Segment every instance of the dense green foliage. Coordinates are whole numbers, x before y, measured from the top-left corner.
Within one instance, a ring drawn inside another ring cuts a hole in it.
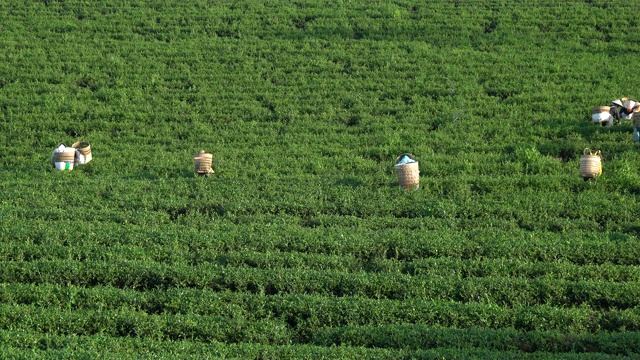
[[[639,97],[640,21],[631,1],[470,1],[286,1],[10,0],[0,2],[0,280],[0,358],[26,358],[390,358],[620,359],[640,357],[640,146],[633,144],[630,121],[607,128],[591,124],[590,108],[624,96]],[[53,169],[48,159],[59,142],[69,145],[80,140],[91,142],[94,160],[67,173]],[[419,191],[400,191],[393,165],[397,155],[412,152],[420,162],[421,180]],[[585,182],[579,175],[579,158],[585,148],[603,151],[603,176]],[[214,153],[215,175],[205,179],[194,174],[192,157],[200,148]]]

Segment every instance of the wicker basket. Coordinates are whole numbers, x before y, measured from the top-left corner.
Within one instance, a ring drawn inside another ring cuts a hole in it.
[[[405,190],[414,189],[418,189],[420,180],[419,175],[419,162],[409,162],[411,163],[398,164],[394,165],[398,178],[400,188]]]
[[[588,148],[584,150],[584,154],[580,158],[580,172],[581,176],[585,179],[591,179],[601,175],[602,171],[602,159],[600,151],[592,151]]]
[[[195,170],[198,174],[204,175],[208,175],[214,173],[214,171],[212,168],[213,154],[205,153],[203,149],[199,153],[194,156]]]
[[[592,114],[599,114],[605,112],[609,112],[611,108],[610,106],[599,106],[597,107],[593,107],[592,110]]]
[[[52,158],[52,162],[54,167],[59,170],[73,170],[73,168],[75,157],[75,149],[72,149],[73,151],[54,151]],[[66,149],[70,149],[72,148],[68,148]]]
[[[83,142],[77,142],[72,145],[73,149],[74,148],[84,156],[84,164],[85,164],[92,160],[91,146],[90,143],[81,141]]]

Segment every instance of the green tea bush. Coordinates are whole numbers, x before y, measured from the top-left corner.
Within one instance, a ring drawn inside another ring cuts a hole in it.
[[[152,358],[535,358],[632,358],[638,355],[638,200],[640,177],[630,121],[605,127],[591,123],[591,108],[628,96],[640,85],[630,69],[637,67],[638,21],[626,1],[472,1],[399,1],[392,3],[353,1],[180,2],[151,0],[142,2],[6,1],[0,4],[0,192],[0,356],[14,358]],[[69,172],[55,170],[49,161],[54,147],[82,140],[91,143],[94,160]],[[402,192],[393,164],[402,153],[411,153],[420,163],[420,189]],[[578,173],[584,149],[601,150],[603,174],[586,182]],[[214,176],[195,175],[193,157],[200,149],[214,153]]]

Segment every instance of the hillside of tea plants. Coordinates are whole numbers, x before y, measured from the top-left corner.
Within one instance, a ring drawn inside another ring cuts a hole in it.
[[[634,144],[630,120],[606,128],[591,122],[591,109],[622,97],[640,97],[640,20],[637,1],[607,0],[471,0],[397,1],[153,0],[3,0],[0,9],[0,357],[22,359],[78,358],[415,359],[631,359],[640,357],[640,144]],[[55,147],[80,141],[90,142],[93,160],[70,171],[57,171],[49,161]],[[420,189],[401,191],[393,164],[401,153],[412,153],[420,166]],[[580,158],[586,151],[602,152],[602,175],[586,182],[579,174]],[[214,154],[215,175],[204,177],[195,174],[193,156],[201,149]]]

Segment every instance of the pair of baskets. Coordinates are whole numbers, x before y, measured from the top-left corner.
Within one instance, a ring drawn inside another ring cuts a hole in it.
[[[70,171],[73,170],[74,165],[80,164],[81,165],[85,164],[92,160],[91,146],[89,142],[80,141],[75,143],[70,147],[65,147],[63,143],[53,152],[51,160],[53,166],[59,170],[66,170]]]
[[[412,189],[418,189],[420,180],[419,173],[419,163],[413,159],[410,154],[403,154],[396,159],[395,169],[398,177],[400,188],[405,190]],[[580,158],[580,175],[586,180],[596,178],[602,174],[602,155],[600,150],[593,151],[587,147]],[[640,113],[634,118],[640,128]],[[410,161],[400,161],[404,158]]]

